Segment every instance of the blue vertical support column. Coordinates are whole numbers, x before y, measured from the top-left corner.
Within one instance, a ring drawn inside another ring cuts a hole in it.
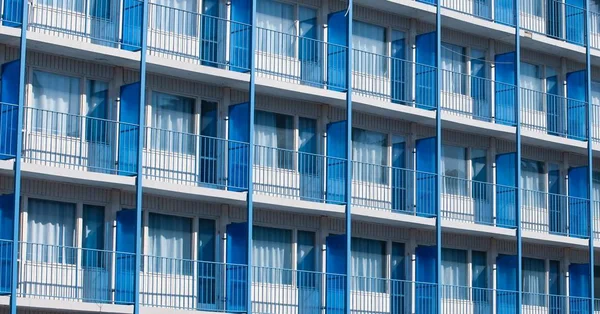
[[[345,182],[346,194],[346,211],[345,215],[346,221],[346,269],[345,298],[345,309],[344,313],[350,314],[351,302],[351,247],[352,231],[351,227],[352,179],[352,127],[353,123],[352,116],[352,102],[353,82],[352,84],[353,54],[352,36],[353,30],[353,0],[348,0],[347,17],[347,48],[348,50],[346,62],[346,84],[347,88],[346,99],[347,110],[346,137],[346,178]]]
[[[21,175],[21,161],[22,143],[23,139],[22,135],[24,110],[25,84],[26,62],[26,54],[28,15],[28,5],[29,1],[22,1],[22,20],[21,29],[20,48],[19,83],[18,110],[16,150],[14,166],[14,193],[13,232],[12,237],[13,243],[12,250],[11,279],[10,310],[10,314],[17,314],[17,298],[18,264],[17,260],[18,252],[20,213]]]
[[[515,174],[516,196],[515,194],[516,216],[517,258],[517,291],[516,314],[522,314],[522,237],[521,214],[521,199],[522,195],[521,188],[521,161],[522,157],[521,144],[521,124],[520,109],[521,105],[520,92],[520,62],[521,58],[520,43],[520,0],[515,0],[515,58],[514,62],[515,70],[515,103],[516,135],[516,161]]]
[[[585,34],[586,46],[586,76],[587,124],[587,157],[588,164],[587,168],[588,174],[589,220],[589,274],[590,278],[589,281],[590,309],[589,313],[594,313],[595,309],[595,302],[594,298],[595,294],[594,281],[595,276],[594,272],[595,268],[594,261],[595,261],[594,252],[594,201],[593,197],[594,193],[593,184],[593,153],[592,130],[593,119],[591,101],[591,93],[592,89],[591,84],[591,51],[590,28],[591,24],[590,5],[591,0],[586,0]]]
[[[248,313],[252,313],[252,291],[251,287],[253,278],[252,260],[253,230],[253,192],[254,188],[253,183],[253,177],[254,153],[255,149],[254,145],[255,141],[254,129],[255,111],[255,101],[256,57],[256,44],[257,38],[256,15],[257,0],[252,0],[250,17],[251,21],[250,55],[249,66],[250,71],[249,92],[249,116],[248,143],[249,147],[248,152],[248,172],[247,176],[248,180],[247,199],[247,275],[247,281],[248,287],[246,290],[247,295],[246,298],[247,302],[246,307]]]
[[[436,90],[435,94],[436,114],[436,191],[435,207],[436,211],[436,271],[436,281],[437,285],[436,290],[436,313],[442,314],[442,304],[441,300],[442,294],[442,277],[441,273],[442,265],[441,261],[442,257],[441,210],[442,173],[442,146],[441,109],[440,98],[442,82],[441,69],[440,71],[441,61],[441,8],[440,1],[436,1],[436,60],[435,64],[436,68]]]
[[[142,260],[141,255],[142,241],[142,210],[143,206],[142,202],[143,196],[143,155],[144,133],[145,101],[146,73],[147,39],[148,19],[148,4],[149,0],[143,0],[140,37],[141,45],[140,54],[140,73],[139,116],[138,124],[139,128],[137,156],[136,179],[136,228],[135,251],[135,269],[134,300],[134,309],[133,314],[139,314],[140,310],[140,273]]]

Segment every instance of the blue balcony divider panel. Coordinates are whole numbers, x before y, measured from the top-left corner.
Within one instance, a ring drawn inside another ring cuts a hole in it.
[[[397,103],[405,104],[411,101],[413,101],[407,97],[407,81],[409,78],[411,64],[405,61],[405,49],[406,41],[404,37],[400,39],[396,39],[391,42],[391,98],[392,102]]]
[[[234,105],[229,107],[229,122],[228,129],[229,133],[228,154],[228,186],[229,190],[238,191],[243,191],[248,189],[249,145],[248,147],[249,137],[248,131],[249,129],[249,123],[248,119],[249,113],[249,103],[245,103]]]
[[[569,235],[575,237],[587,237],[589,233],[588,223],[589,224],[588,216],[589,211],[588,190],[587,167],[577,167],[569,169],[569,178],[568,182],[569,186],[569,196],[568,200],[569,214]]]
[[[227,258],[226,281],[226,312],[245,312],[247,303],[247,291],[248,287],[247,278],[247,272],[248,240],[247,236],[248,232],[246,223],[233,223],[226,226],[227,236]]]
[[[327,125],[327,148],[326,199],[328,203],[340,204],[345,202],[345,194],[346,174],[345,170],[346,160],[346,150],[347,145],[346,136],[346,121],[338,121]]]
[[[230,70],[240,72],[249,72],[250,62],[251,17],[251,6],[252,2],[249,0],[231,0],[231,21],[232,19],[230,34]]]
[[[136,233],[136,209],[124,209],[116,213],[116,219],[117,223],[116,228],[116,240],[115,291],[115,303],[120,304],[134,304],[134,283],[136,279],[135,269]]]
[[[550,232],[560,234],[566,234],[566,212],[563,211],[566,209],[567,202],[561,195],[561,188],[560,184],[561,180],[559,170],[550,170],[548,173],[548,180],[549,204],[549,212]]]
[[[347,11],[343,11],[335,12],[328,15],[328,24],[327,67],[327,84],[329,89],[339,91],[345,91],[347,88],[346,74],[347,70],[347,64],[346,60],[348,55],[347,50],[348,43],[346,34],[348,22],[345,15]]]
[[[515,25],[515,5],[514,0],[497,0],[493,2],[495,7],[494,14],[495,14],[494,19],[497,23],[513,26]]]
[[[437,250],[436,246],[418,246],[415,251],[416,259],[416,289],[415,302],[416,314],[425,314],[436,313],[436,289],[435,284],[437,280],[436,260]]]
[[[495,113],[496,123],[513,126],[516,124],[515,109],[515,60],[515,52],[508,52],[510,53],[500,54],[495,56],[495,93]]]
[[[122,32],[121,37],[122,44],[121,48],[130,51],[137,51],[141,49],[141,36],[143,8],[143,1],[137,0],[123,0]]]
[[[5,194],[0,196],[0,295],[10,294],[11,288],[11,281],[12,271],[11,273],[12,265],[12,249],[13,227],[13,219],[14,203],[15,199],[14,194]]]
[[[409,210],[407,203],[408,198],[407,181],[407,173],[405,164],[406,152],[405,142],[400,143],[394,143],[392,147],[392,210],[404,212]]]
[[[436,184],[435,137],[416,140],[416,167],[417,171],[416,176],[416,211],[417,215],[427,217],[432,217],[436,215],[435,200]]]
[[[547,15],[546,26],[546,34],[552,37],[557,38],[563,38],[562,33],[563,33],[562,29],[563,23],[562,25],[563,15],[563,5],[560,1],[552,0],[546,0],[546,11]]]
[[[586,101],[586,79],[587,75],[585,70],[573,72],[566,74],[567,88],[567,134],[569,138],[581,140],[586,140],[587,136],[586,127],[585,128],[587,114]]]
[[[221,27],[225,26],[221,24],[219,17],[219,0],[204,0],[202,3],[201,30],[201,39],[200,43],[201,59],[202,64],[208,66],[216,67],[224,62],[219,59],[221,50],[220,47],[222,47],[224,43],[220,43],[224,38]]]
[[[405,298],[409,297],[410,288],[405,281],[405,271],[406,267],[405,258],[405,245],[401,243],[396,243],[392,243],[391,266],[391,281],[390,285],[391,295],[390,301],[391,303],[390,308],[392,314],[403,314],[407,312],[407,307],[411,302],[405,302]]]
[[[434,110],[436,108],[436,94],[437,90],[436,67],[436,32],[431,32],[416,36],[416,71],[415,75],[416,93],[415,97],[416,107],[429,110]]]
[[[480,120],[489,121],[491,117],[490,94],[490,81],[486,80],[486,62],[484,58],[473,58],[471,61],[471,96],[473,99],[473,117]]]
[[[496,257],[497,271],[497,289],[496,293],[497,297],[497,313],[506,314],[516,314],[517,294],[517,269],[518,257],[513,255],[505,255],[501,254]]]
[[[1,72],[0,115],[0,160],[15,158],[17,149],[16,144],[17,138],[18,106],[20,74],[20,61],[16,60],[2,65]]]
[[[4,11],[2,16],[4,21],[2,22],[3,26],[14,27],[19,27],[22,23],[22,14],[23,0],[4,0],[3,5],[4,3]]]
[[[547,125],[548,133],[552,135],[564,135],[564,125],[563,121],[565,113],[563,111],[566,105],[563,98],[559,97],[558,76],[552,76],[547,78],[546,79],[546,86],[547,120]],[[555,1],[553,0],[547,0],[550,1]]]
[[[570,299],[569,297],[570,314],[589,314],[589,300],[585,299],[590,297],[589,291],[590,279],[590,268],[588,264],[569,264],[569,286],[570,290],[569,293]]]
[[[119,133],[118,162],[119,175],[135,176],[137,172],[137,159],[139,128],[138,124],[139,120],[139,108],[140,82],[122,86],[120,90],[120,95],[119,118],[120,116]]]
[[[323,68],[322,55],[324,50],[321,42],[317,41],[318,35],[317,19],[316,18],[306,19],[299,21],[301,33],[299,39],[299,59],[301,63],[300,70],[300,77],[302,84],[317,87],[322,87],[323,83]]]
[[[569,42],[580,45],[584,45],[585,31],[585,25],[586,13],[584,9],[586,7],[585,0],[565,0],[565,12],[566,40]]]
[[[345,306],[345,292],[346,256],[346,235],[329,235],[326,239],[326,273],[326,314],[343,314]]]
[[[497,183],[496,192],[496,208],[497,220],[496,224],[501,227],[513,228],[516,227],[516,189],[515,191],[516,181],[515,175],[516,171],[516,153],[509,153],[505,154],[496,155],[496,177]]]

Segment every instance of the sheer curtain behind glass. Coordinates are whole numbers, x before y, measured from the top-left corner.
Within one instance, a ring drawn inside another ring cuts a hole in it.
[[[521,87],[521,100],[523,104],[523,109],[528,110],[534,110],[541,111],[545,109],[543,107],[544,103],[544,96],[542,86],[542,80],[540,74],[540,70],[539,66],[523,62],[521,62],[521,71],[520,75]]]
[[[387,59],[385,31],[386,31],[384,27],[358,21],[354,21],[352,41],[353,41],[353,48],[358,51],[354,51],[354,71],[359,73],[380,76],[385,76],[387,72]]]
[[[523,299],[523,303],[529,305],[536,305],[541,306],[545,304],[545,284],[546,280],[545,261],[540,259],[527,258],[523,258],[523,293],[524,291]]]
[[[255,116],[255,142],[257,146],[255,153],[255,161],[257,165],[269,167],[275,167],[285,169],[292,169],[293,161],[292,163],[293,156],[292,152],[293,146],[293,119],[291,116],[262,111],[256,111]]]
[[[79,126],[81,123],[77,116],[80,112],[80,79],[46,72],[34,71],[32,79],[32,89],[33,97],[32,108],[37,109],[30,112],[30,116],[26,116],[26,121],[29,120],[32,125],[34,131],[42,132],[46,135],[56,135],[71,136],[75,137],[79,135]]]
[[[198,0],[152,0],[152,3],[149,7],[151,19],[150,21],[155,28],[160,31],[169,32],[181,35],[193,36],[197,34],[197,24],[198,18],[196,5]],[[169,37],[173,40],[174,35],[164,35]],[[153,37],[158,35],[149,35]],[[178,49],[182,47],[174,47]]]
[[[353,168],[353,180],[357,180],[365,182],[380,183],[382,184],[386,182],[387,174],[387,135],[382,133],[375,132],[354,128],[352,134],[352,157],[356,162]]]
[[[381,279],[385,277],[385,259],[386,255],[385,250],[385,242],[359,238],[353,238],[351,246],[352,256],[351,272],[354,277],[352,281],[352,289],[362,291],[379,292],[383,292],[385,282]]]
[[[85,9],[85,1],[79,0],[39,0],[40,5],[49,6],[58,9],[78,12],[83,13]],[[43,12],[46,14],[51,13],[48,11]]]
[[[522,175],[521,179],[521,183],[523,190],[523,206],[531,208],[544,209],[546,202],[546,196],[544,193],[546,190],[544,167],[543,162],[524,159],[521,162],[521,171]]]
[[[442,83],[442,87],[444,91],[459,94],[466,94],[466,75],[465,48],[460,46],[446,43],[442,43],[441,58],[442,63],[441,65],[443,82]]]
[[[292,249],[292,234],[291,230],[280,229],[255,226],[253,230],[253,246],[252,259],[253,264],[260,267],[254,271],[254,280],[258,282],[276,284],[291,284],[291,277],[292,261],[291,257]]]
[[[74,244],[75,228],[75,214],[76,208],[75,204],[44,200],[34,199],[29,199],[27,213],[27,240],[28,244],[27,255],[27,260],[38,262],[55,263],[74,264],[76,261],[76,253],[73,248]]]
[[[295,56],[295,40],[296,30],[294,18],[294,5],[270,0],[257,0],[257,13],[256,20],[258,29],[257,46],[259,50],[271,54],[281,55],[291,57]]]
[[[444,176],[444,180],[443,193],[456,195],[467,196],[467,187],[468,183],[467,178],[467,171],[466,148],[462,147],[443,145],[442,148],[442,173]]]
[[[194,100],[190,98],[166,94],[164,93],[152,92],[152,111],[151,124],[152,128],[149,140],[153,149],[158,149],[176,153],[192,154],[195,150],[194,121]]]
[[[444,298],[457,299],[462,299],[466,298],[468,294],[467,285],[467,281],[468,275],[467,271],[468,267],[467,260],[467,251],[463,250],[443,248],[442,251],[442,272],[443,296]]]
[[[192,223],[190,218],[150,213],[148,224],[148,245],[146,246],[149,258],[147,267],[150,272],[156,272],[170,274],[192,274],[191,251]]]

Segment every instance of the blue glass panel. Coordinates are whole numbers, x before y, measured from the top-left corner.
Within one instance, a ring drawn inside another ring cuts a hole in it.
[[[327,46],[327,82],[330,90],[343,91],[347,88],[346,84],[347,50],[346,48],[348,44],[347,39],[347,25],[346,10],[329,14],[328,19],[328,40],[329,44]]]
[[[396,211],[409,211],[408,205],[407,173],[405,169],[406,150],[404,141],[399,143],[393,143],[392,148],[392,209]]]
[[[209,187],[214,187],[218,184],[222,184],[219,177],[219,160],[222,152],[221,143],[217,140],[218,118],[218,106],[217,102],[203,101],[201,103],[200,132],[201,136],[199,139],[200,158],[198,160],[199,177],[198,178],[199,183]]]
[[[345,279],[344,275],[346,274],[346,235],[329,235],[326,240],[326,273],[326,314],[343,314],[345,306]]]
[[[391,101],[397,103],[405,103],[409,101],[407,94],[407,82],[410,71],[410,63],[404,61],[406,46],[405,38],[392,40],[391,45],[392,52],[391,59],[391,85]]]
[[[120,104],[119,108],[120,112],[119,137],[119,145],[118,154],[119,152],[118,164],[119,174],[132,176],[137,173],[137,162],[138,144],[139,128],[140,90],[140,83],[133,83],[121,87]]]
[[[116,241],[116,262],[115,269],[116,273],[115,280],[115,302],[118,304],[133,304],[134,300],[134,283],[136,279],[135,272],[136,234],[136,209],[124,209],[117,212]]]
[[[561,181],[560,174],[560,170],[550,170],[548,173],[548,192],[550,193],[549,202],[549,212],[550,232],[561,234],[566,234],[566,214],[563,210],[566,208],[565,203],[563,198],[559,196],[561,193],[560,183]]]
[[[436,32],[431,32],[416,36],[416,74],[415,78],[416,82],[416,106],[420,108],[430,110],[436,108],[436,98],[437,74],[435,66],[436,62]]]
[[[405,257],[405,245],[402,243],[396,243],[392,243],[391,264],[391,277],[392,281],[390,282],[391,298],[391,313],[398,314],[405,313],[405,308],[409,302],[405,302],[405,300],[409,295],[409,286],[401,280],[405,280],[405,272],[406,268]]]
[[[569,169],[569,178],[568,182],[569,186],[569,200],[568,204],[569,208],[569,226],[570,224],[569,232],[571,236],[580,237],[587,237],[589,234],[588,225],[589,223],[588,219],[589,215],[589,202],[587,201],[588,195],[588,179],[587,181],[588,174],[587,167],[578,167]]]
[[[546,0],[547,19],[546,22],[546,34],[552,37],[557,38],[563,38],[562,24],[563,16],[563,5],[561,1],[551,0]]]
[[[243,72],[248,72],[250,65],[250,37],[251,29],[249,25],[251,24],[251,1],[247,0],[231,0],[231,20],[238,23],[231,23],[230,38],[231,45],[230,56],[230,68],[232,71]]]
[[[226,230],[227,234],[227,283],[226,310],[229,312],[242,312],[246,310],[248,284],[247,283],[247,268],[248,256],[247,252],[248,246],[248,231],[246,223],[233,223],[228,225]]]
[[[228,151],[228,164],[229,176],[228,185],[230,190],[241,191],[248,189],[248,171],[249,149],[248,145],[249,139],[249,103],[243,103],[229,107],[229,119],[228,132],[230,141]]]
[[[514,0],[494,0],[495,9],[494,7],[495,21],[498,23],[507,25],[514,26],[515,22],[515,9]]]
[[[2,65],[1,74],[0,113],[0,160],[14,158],[16,154],[17,150],[16,144],[18,132],[17,132],[19,92],[20,78],[20,61],[16,60]]]
[[[564,134],[564,125],[563,121],[565,113],[563,111],[565,106],[564,99],[559,96],[558,80],[558,76],[553,76],[546,78],[546,89],[547,93],[546,97],[547,105],[547,123],[548,133],[554,135],[560,135]],[[555,1],[553,0],[547,0],[550,1]]]
[[[199,219],[198,236],[198,246],[197,261],[203,261],[198,263],[198,309],[206,310],[209,309],[217,309],[217,303],[218,283],[221,279],[223,274],[223,269],[219,265],[214,263],[216,260],[216,229],[214,220],[204,219]]]
[[[416,210],[418,215],[429,217],[433,217],[436,213],[435,203],[436,181],[436,152],[435,137],[416,140],[416,167],[417,171],[416,176]]]
[[[436,246],[418,246],[415,251],[416,259],[416,294],[415,298],[416,306],[416,313],[419,314],[436,313],[435,301],[436,299],[436,291],[431,287],[435,287],[429,284],[436,283],[437,279],[436,262],[437,249]]]
[[[12,244],[13,234],[13,225],[14,199],[14,194],[5,194],[0,196],[0,295],[10,293],[11,287],[10,282],[11,284],[12,268]]]
[[[219,0],[203,0],[202,5],[201,28],[201,42],[200,44],[202,64],[208,66],[216,67],[221,63],[219,59],[219,40],[223,37],[221,31],[222,23],[219,22]]]
[[[584,0],[565,0],[565,15],[566,37],[567,41],[575,44],[582,45],[584,44],[585,22],[585,13],[584,9],[586,5]]]
[[[327,156],[332,158],[327,158],[327,175],[326,198],[329,203],[341,203],[345,202],[346,169],[346,161],[345,163],[347,147],[346,126],[346,121],[341,121],[337,122],[331,123],[327,126]]]
[[[496,260],[497,268],[497,313],[510,314],[515,314],[517,311],[517,294],[513,291],[517,291],[517,269],[516,269],[518,261],[517,256],[499,254]]]
[[[510,52],[495,56],[495,101],[496,123],[514,126],[516,122],[515,109],[515,52]]]
[[[124,0],[123,3],[122,32],[122,49],[132,51],[137,51],[141,49],[141,29],[143,9],[143,1],[135,0]]]
[[[299,313],[318,313],[321,309],[321,296],[319,287],[321,286],[321,277],[315,272],[317,268],[316,264],[317,256],[317,251],[315,246],[316,240],[316,236],[315,232],[302,231],[298,231],[297,239],[298,245],[297,251],[298,261],[297,266],[298,272],[297,276],[299,293]]]
[[[516,189],[515,191],[516,183],[516,153],[507,153],[507,154],[496,155],[496,180],[497,185],[496,190],[496,200],[497,222],[498,226],[511,228],[516,226]]]
[[[299,23],[300,32],[299,43],[299,60],[301,61],[300,72],[300,77],[303,84],[317,87],[321,87],[323,82],[323,71],[322,64],[323,44],[316,40],[318,37],[318,30],[316,14],[316,10],[300,6],[299,11],[300,18]],[[305,17],[304,14],[309,15],[310,18]]]
[[[4,0],[4,4],[3,21],[2,23],[4,26],[15,27],[19,28],[22,22],[23,13],[22,15],[23,0]]]
[[[486,63],[484,55],[481,55],[477,58],[471,58],[471,96],[474,100],[473,113],[474,118],[489,121],[491,114],[491,108],[489,99],[490,97],[490,82],[486,78]]]
[[[585,128],[587,114],[586,116],[586,81],[587,79],[586,70],[568,73],[566,77],[567,85],[567,137],[581,140],[585,140],[587,137],[586,126]]]

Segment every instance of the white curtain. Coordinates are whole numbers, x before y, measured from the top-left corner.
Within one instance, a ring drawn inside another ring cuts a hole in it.
[[[354,21],[352,41],[353,41],[353,47],[356,51],[354,53],[354,71],[366,74],[380,76],[385,76],[387,72],[387,48],[385,36],[386,31],[384,27],[358,21]]]
[[[353,289],[361,291],[379,292],[383,291],[384,283],[382,279],[385,275],[385,259],[386,255],[385,250],[385,243],[381,241],[358,238],[352,238],[351,251],[351,273],[353,277]]]
[[[148,240],[147,251],[150,258],[148,267],[149,271],[172,274],[189,274],[191,270],[191,264],[189,261],[191,258],[191,253],[192,223],[190,218],[150,213],[148,224]]]
[[[387,134],[359,129],[353,129],[352,134],[352,154],[353,160],[357,162],[353,168],[353,179],[365,182],[382,183],[386,183],[387,163]]]
[[[544,97],[542,86],[542,79],[541,79],[539,66],[523,62],[521,62],[520,72],[521,90],[521,97],[523,104],[525,110],[532,110],[543,111]]]
[[[441,159],[442,173],[444,176],[444,186],[443,193],[457,195],[467,195],[467,171],[466,148],[462,147],[443,145],[442,148],[442,161]]]
[[[34,71],[32,80],[33,94],[33,98],[32,107],[36,109],[27,118],[32,124],[33,130],[49,135],[78,136],[81,122],[78,116],[80,113],[80,79],[73,77],[38,71]]]
[[[451,93],[462,94],[466,94],[466,71],[465,48],[460,46],[446,43],[442,43],[441,58],[442,80],[443,78],[442,86],[443,90]]]
[[[192,36],[196,36],[197,30],[196,32],[198,17],[196,5],[198,0],[154,0],[151,2],[155,5],[150,5],[152,23],[156,29],[167,32],[171,32],[177,34]]]
[[[291,149],[293,149],[293,118],[290,116],[261,111],[256,111],[255,116],[255,142],[257,146],[255,153],[255,164],[267,167],[275,167],[285,169],[291,169],[293,156]]]
[[[48,6],[59,9],[80,12],[78,13],[83,13],[85,10],[85,1],[79,0],[39,0],[40,4],[45,5],[43,6]]]
[[[270,54],[281,55],[291,57],[295,55],[295,39],[296,31],[294,13],[294,5],[279,2],[271,0],[257,0],[257,14],[256,21],[258,29],[257,46],[259,50]]]
[[[545,194],[546,188],[544,171],[544,167],[542,162],[524,159],[521,162],[521,184],[523,191],[523,205],[527,207],[536,208],[545,208],[546,198]]]
[[[195,149],[194,122],[194,99],[156,92],[152,92],[152,117],[151,119],[152,133],[149,140],[152,144],[152,148],[156,149],[165,150],[170,152],[192,154]]]
[[[457,299],[462,299],[467,297],[467,277],[468,276],[467,269],[467,250],[449,249],[444,248],[442,251],[442,271],[443,296],[444,298]]]
[[[253,239],[252,243],[253,249],[252,255],[253,265],[261,266],[255,272],[255,281],[260,282],[278,284],[291,284],[291,277],[292,262],[291,258],[292,248],[292,234],[291,230],[262,227],[255,226],[253,230]]]
[[[523,258],[523,293],[524,291],[523,299],[523,303],[529,305],[536,305],[540,306],[545,304],[545,290],[546,278],[545,263],[543,259]]]
[[[27,255],[28,260],[39,262],[58,263],[75,264],[76,253],[73,248],[74,244],[75,216],[76,208],[75,204],[35,199],[29,199],[27,213],[27,240],[28,244]]]

